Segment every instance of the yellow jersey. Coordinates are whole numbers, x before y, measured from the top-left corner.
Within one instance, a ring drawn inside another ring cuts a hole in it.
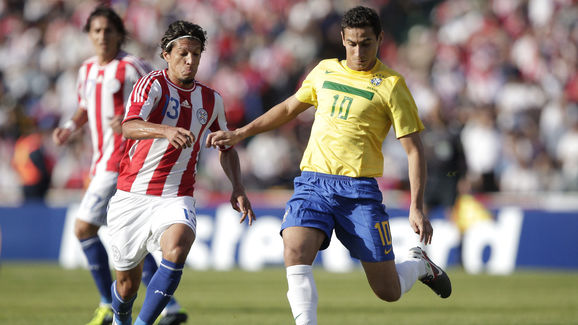
[[[370,71],[356,71],[347,67],[345,60],[329,59],[320,62],[308,75],[295,95],[298,100],[316,107],[315,117],[308,144],[303,156],[300,167],[302,171],[308,171],[353,177],[380,177],[383,173],[383,163],[382,144],[392,125],[397,138],[423,130],[424,126],[419,118],[416,105],[403,77],[378,60]]]

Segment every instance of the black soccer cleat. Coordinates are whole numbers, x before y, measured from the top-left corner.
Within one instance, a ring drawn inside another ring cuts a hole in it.
[[[410,257],[414,258],[421,259],[425,262],[427,274],[422,277],[418,279],[429,287],[438,295],[442,298],[446,298],[450,296],[452,291],[451,282],[446,272],[431,261],[425,252],[419,247],[415,247],[410,249]]]

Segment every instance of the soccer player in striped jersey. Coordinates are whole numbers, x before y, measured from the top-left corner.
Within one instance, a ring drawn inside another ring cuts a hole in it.
[[[346,59],[341,61],[335,59],[323,60],[310,72],[297,92],[246,126],[233,131],[212,133],[207,137],[206,146],[233,145],[247,137],[273,129],[289,121],[313,105],[316,111],[309,141],[301,163],[302,174],[295,179],[295,192],[287,205],[281,231],[284,244],[284,259],[287,270],[288,289],[287,295],[296,324],[317,324],[317,292],[312,273],[312,264],[318,251],[327,248],[333,231],[353,257],[360,259],[371,288],[381,300],[396,301],[419,279],[444,299],[451,294],[451,283],[446,273],[432,262],[420,247],[411,248],[408,260],[395,264],[389,221],[375,177],[381,176],[384,162],[381,150],[384,139],[392,126],[408,157],[408,168],[411,191],[411,202],[409,210],[409,222],[423,244],[431,244],[433,230],[430,222],[423,212],[424,185],[426,178],[426,163],[419,133],[424,128],[418,116],[416,105],[401,75],[389,68],[377,58],[378,47],[383,38],[379,17],[373,9],[360,6],[345,12],[341,25],[342,42],[346,51]]]
[[[112,281],[108,255],[97,233],[101,226],[106,225],[106,211],[109,200],[116,190],[120,159],[124,151],[125,140],[121,133],[121,121],[124,115],[124,107],[133,86],[139,78],[147,74],[151,69],[147,63],[135,56],[122,51],[121,47],[126,37],[126,32],[122,19],[109,7],[98,7],[89,15],[84,28],[93,44],[96,54],[82,64],[78,73],[77,92],[79,107],[70,120],[66,122],[62,128],[56,128],[53,133],[53,141],[59,145],[66,143],[74,131],[88,123],[93,149],[92,165],[90,171],[91,180],[80,205],[75,223],[75,234],[79,240],[89,265],[92,275],[101,297],[100,304],[88,325],[110,324],[112,320],[112,298],[110,289]],[[165,311],[161,324],[178,324],[186,321],[186,315],[173,298],[170,305]],[[143,273],[143,282],[147,285],[157,269],[157,264],[152,255],[147,255]]]
[[[152,72],[140,79],[134,87],[127,104],[127,111],[122,124],[123,133],[127,139],[127,147],[121,161],[117,193],[111,198],[108,215],[108,223],[112,239],[113,263],[116,273],[116,281],[112,284],[114,319],[115,325],[131,324],[132,305],[137,295],[143,259],[147,253],[160,249],[162,258],[159,268],[148,285],[143,305],[134,325],[152,324],[177,289],[189,251],[195,239],[196,219],[194,192],[195,177],[202,140],[207,132],[227,129],[223,99],[216,91],[198,82],[195,77],[206,40],[206,32],[198,25],[184,21],[176,21],[169,26],[161,41],[161,56],[168,64],[168,69]],[[232,184],[231,204],[234,209],[241,212],[241,222],[247,219],[251,226],[255,216],[241,181],[239,159],[234,147],[224,146],[219,150],[221,166]]]

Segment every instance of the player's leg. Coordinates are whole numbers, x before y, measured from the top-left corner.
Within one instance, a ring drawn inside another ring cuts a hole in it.
[[[86,325],[95,325],[108,324],[112,319],[112,313],[111,306],[112,298],[110,289],[112,282],[112,278],[110,270],[108,254],[98,235],[98,231],[100,226],[92,224],[80,219],[76,219],[74,231],[76,236],[79,241],[85,256],[88,262],[89,268],[94,282],[100,294],[100,304],[95,311],[92,320]]]
[[[287,295],[296,325],[317,323],[317,305],[318,297],[312,271],[312,264],[319,250],[328,247],[334,227],[332,208],[327,200],[327,195],[332,178],[325,180],[322,174],[310,172],[303,172],[295,181],[294,194],[287,204],[286,210],[281,229],[284,246],[284,259],[287,273],[288,289]]]
[[[420,248],[412,249],[408,258],[399,263],[395,263],[395,256],[393,250],[391,232],[389,225],[389,217],[385,211],[385,207],[379,201],[369,200],[356,200],[352,213],[347,217],[348,222],[337,222],[335,229],[337,236],[350,251],[352,256],[359,258],[362,262],[370,287],[379,298],[386,301],[396,301],[406,292],[410,290],[413,285],[418,279],[427,284],[439,295],[445,298],[451,293],[451,285],[446,273],[435,265]],[[349,223],[355,224],[353,228]]]
[[[316,228],[300,227],[290,227],[284,229],[282,233],[284,246],[284,257],[288,286],[287,297],[289,301],[294,319],[296,324],[317,324],[317,309],[318,295],[312,272],[312,264],[316,256],[318,251],[326,237],[324,232]]]
[[[430,260],[425,252],[418,247],[415,247],[410,250],[408,258],[401,262],[395,264],[393,260],[381,262],[362,262],[370,286],[376,295],[381,299],[387,301],[397,301],[402,295],[410,290],[415,282],[419,280],[430,287],[437,294],[443,298],[447,298],[451,293],[451,283],[447,274]]]
[[[421,266],[417,263],[413,261],[408,261],[401,263],[398,267],[393,260],[381,262],[361,262],[370,286],[377,297],[385,301],[391,302],[396,301],[413,286],[413,284],[418,278]]]
[[[134,325],[152,324],[157,318],[165,307],[176,290],[180,281],[187,256],[194,241],[195,237],[195,232],[188,224],[176,223],[168,227],[163,233],[160,239],[160,248],[162,252],[162,260],[157,270],[149,283],[141,311]]]
[[[344,223],[338,222],[335,229],[338,237],[350,251],[351,255],[360,259],[370,286],[378,298],[390,302],[396,301],[406,292],[410,290],[416,280],[425,273],[425,265],[421,260],[409,259],[400,263],[396,264],[392,243],[393,242],[389,223],[389,217],[380,201],[376,200],[356,200],[349,219],[354,226]]]
[[[382,195],[374,179],[366,178],[359,178],[349,180],[349,186],[343,185],[337,193],[336,199],[338,203],[340,218],[336,218],[335,231],[338,238],[349,250],[352,256],[361,260],[371,288],[380,299],[387,301],[396,301],[406,292],[410,290],[414,282],[419,279],[423,281],[428,275],[428,266],[436,266],[428,259],[418,254],[396,264],[392,243],[392,237],[389,222],[389,217],[382,202]],[[440,287],[446,294],[449,281],[446,274],[447,283],[443,283],[443,276],[436,277],[436,287]],[[434,267],[441,274],[441,269]]]
[[[110,246],[113,266],[116,271],[116,280],[111,287],[113,300],[114,320],[117,325],[132,324],[132,306],[140,285],[143,269],[144,259],[147,254],[146,245],[150,237],[151,220],[153,216],[151,212],[154,202],[150,197],[130,193],[119,190],[110,200],[107,218],[108,222],[108,230],[110,237]]]
[[[343,218],[336,223],[335,230],[337,236],[343,244],[350,252],[351,256],[360,259],[371,288],[378,298],[390,302],[398,300],[402,294],[408,291],[419,277],[425,275],[425,265],[422,260],[410,259],[398,264],[394,263],[395,257],[393,250],[391,234],[389,226],[389,218],[380,203],[364,202],[360,200],[347,218]]]
[[[446,273],[434,264],[421,249],[417,248],[412,249],[408,258],[399,263],[394,263],[395,257],[393,251],[391,234],[388,215],[380,212],[381,208],[373,208],[371,204],[366,204],[358,202],[351,215],[356,217],[342,218],[348,222],[336,222],[335,231],[338,238],[349,250],[353,257],[360,259],[370,286],[376,295],[381,299],[389,302],[398,300],[404,293],[410,290],[413,285],[418,279],[428,285],[439,295],[445,299],[451,292],[451,285]]]
[[[79,241],[87,261],[94,281],[101,295],[101,303],[111,304],[110,286],[112,283],[112,278],[110,270],[107,252],[98,235],[98,231],[101,226],[91,224],[85,221],[76,218],[75,225],[75,234]]]
[[[137,295],[140,284],[142,272],[142,262],[133,268],[128,270],[116,270],[116,281],[114,281],[111,287],[112,301],[112,306],[114,313],[114,320],[113,324],[120,325],[128,325],[132,324],[132,307]]]
[[[74,229],[75,235],[80,243],[88,263],[91,274],[100,294],[100,305],[97,309],[93,318],[88,325],[97,325],[109,323],[112,316],[112,312],[110,307],[111,301],[111,290],[112,278],[109,263],[109,257],[98,234],[100,227],[107,224],[106,218],[108,202],[116,190],[117,178],[118,174],[113,172],[102,172],[95,175],[92,179],[84,195],[79,207]]]
[[[162,311],[158,321],[158,325],[173,325],[180,324],[186,322],[188,316],[178,303],[174,296],[170,298],[170,299],[166,307]],[[147,288],[158,267],[155,258],[149,252],[144,260],[142,276],[142,282]]]
[[[284,247],[284,258],[285,266],[288,267],[296,265],[312,265],[313,262],[320,248],[326,237],[325,233],[318,229],[310,227],[304,227],[294,226],[283,229],[282,236]]]
[[[150,253],[145,256],[145,258],[143,262],[142,283],[147,287],[150,282],[150,281],[156,272],[158,268],[157,263],[154,257]]]

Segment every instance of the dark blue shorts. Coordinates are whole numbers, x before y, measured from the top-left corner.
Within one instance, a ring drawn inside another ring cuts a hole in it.
[[[310,172],[302,172],[302,175],[294,179],[294,194],[287,204],[281,229],[281,233],[285,228],[297,226],[314,228],[322,230],[327,236],[320,249],[322,250],[328,247],[334,230],[337,237],[349,251],[351,256],[366,262],[377,262],[389,260],[393,260],[395,256],[392,247],[392,239],[389,224],[389,217],[382,202],[382,195],[375,178],[358,178]]]

